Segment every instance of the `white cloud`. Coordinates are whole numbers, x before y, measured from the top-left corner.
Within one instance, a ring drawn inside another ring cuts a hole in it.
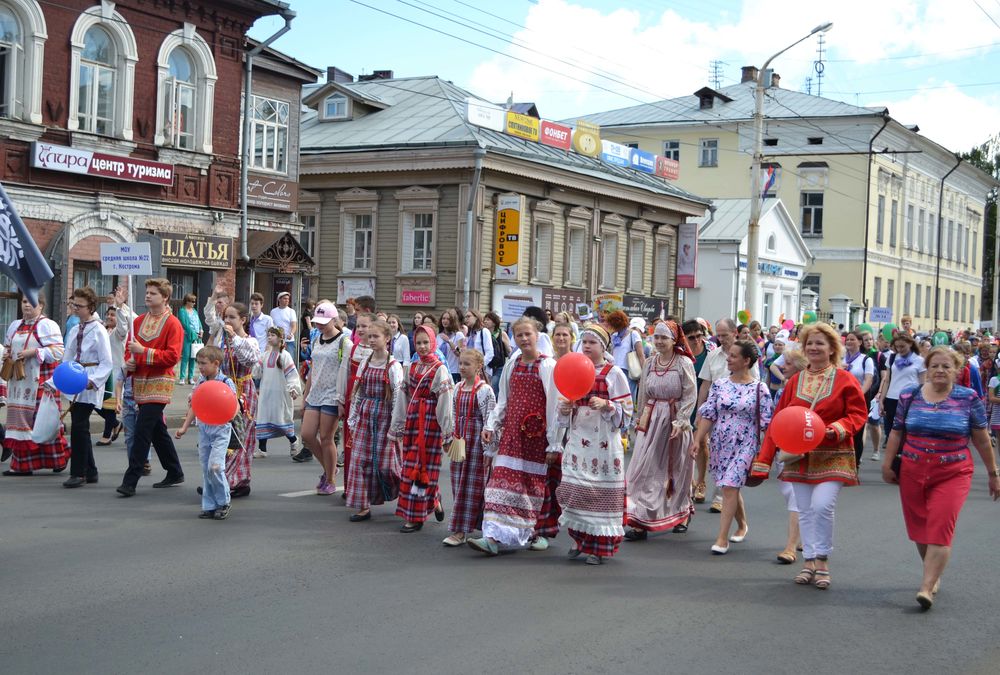
[[[922,135],[955,152],[964,152],[987,141],[990,137],[996,134],[1000,125],[1000,101],[995,95],[984,99],[974,98],[951,84],[945,84],[942,88],[924,89],[905,99],[872,102],[865,105],[883,105],[887,107],[891,116],[902,124],[918,124]]]

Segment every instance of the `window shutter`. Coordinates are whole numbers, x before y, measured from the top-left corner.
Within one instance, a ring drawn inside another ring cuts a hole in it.
[[[548,282],[551,278],[551,267],[553,236],[553,224],[546,222],[539,222],[536,227],[534,260],[535,268],[535,278],[540,281]]]
[[[354,218],[353,214],[344,213],[341,231],[342,239],[343,262],[342,267],[342,272],[352,272],[354,269],[354,245],[355,235]]]
[[[402,248],[401,246],[402,258],[401,270],[404,274],[413,272],[414,243],[413,226],[413,214],[405,211],[402,215],[403,219],[402,236]]]
[[[670,270],[669,264],[670,260],[670,246],[665,242],[657,244],[656,249],[656,257],[654,273],[655,285],[655,292],[658,294],[667,294],[669,289],[668,286],[668,281]]]
[[[644,288],[644,240],[640,238],[633,238],[631,241],[629,266],[630,264],[628,288],[642,291]]]
[[[614,289],[616,284],[618,251],[617,243],[617,234],[605,232],[603,246],[601,283],[603,287],[610,289]]]
[[[585,233],[584,228],[574,227],[570,229],[570,252],[569,267],[567,278],[569,283],[579,285],[583,285],[584,271],[585,241]]]

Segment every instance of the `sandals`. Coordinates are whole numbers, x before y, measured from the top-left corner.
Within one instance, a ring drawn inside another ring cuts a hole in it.
[[[829,570],[816,570],[814,573],[815,579],[813,583],[819,590],[827,590],[831,584],[830,574]]]
[[[451,534],[442,541],[442,545],[449,547],[458,547],[463,545],[467,542],[464,534],[460,536],[455,534]]]
[[[112,434],[111,438],[111,442],[115,442],[123,430],[123,423],[120,422],[115,428]]]
[[[783,551],[776,555],[776,558],[779,564],[787,565],[794,564],[798,557],[794,553]]]
[[[693,501],[700,504],[705,502],[707,488],[705,483],[703,482],[695,484],[694,489]]]
[[[809,568],[803,568],[794,578],[794,583],[801,585],[808,585],[812,583],[817,570]]]

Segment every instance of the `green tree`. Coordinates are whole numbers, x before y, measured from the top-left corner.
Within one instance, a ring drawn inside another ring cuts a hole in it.
[[[981,297],[980,319],[986,321],[993,321],[993,291],[997,261],[996,253],[998,191],[995,187],[988,195],[985,208],[984,221],[983,259],[984,291]],[[1000,181],[1000,133],[981,145],[961,154],[961,158]],[[996,325],[993,330],[997,331]]]

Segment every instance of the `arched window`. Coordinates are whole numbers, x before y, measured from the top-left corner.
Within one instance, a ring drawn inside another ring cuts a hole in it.
[[[773,253],[776,249],[776,236],[772,233],[767,240],[766,246],[766,250]]]
[[[339,93],[334,93],[326,98],[324,104],[324,117],[327,119],[343,119],[348,117],[348,101],[347,97]]]
[[[71,34],[71,83],[68,128],[131,141],[135,66],[138,59],[138,52],[134,34],[125,19],[108,4],[101,4],[83,12],[76,21]]]
[[[217,75],[211,49],[205,40],[198,35],[193,24],[186,23],[183,28],[173,32],[166,37],[160,47],[157,62],[159,90],[157,106],[157,125],[154,142],[161,146],[185,151],[212,154],[212,125],[215,83]]]
[[[0,0],[0,118],[17,120],[41,124],[41,72],[46,30],[43,14],[35,0]]]
[[[114,44],[107,32],[99,26],[93,26],[85,34],[78,79],[78,110],[79,128],[84,131],[110,136],[113,132],[116,71],[114,65],[116,56]]]

